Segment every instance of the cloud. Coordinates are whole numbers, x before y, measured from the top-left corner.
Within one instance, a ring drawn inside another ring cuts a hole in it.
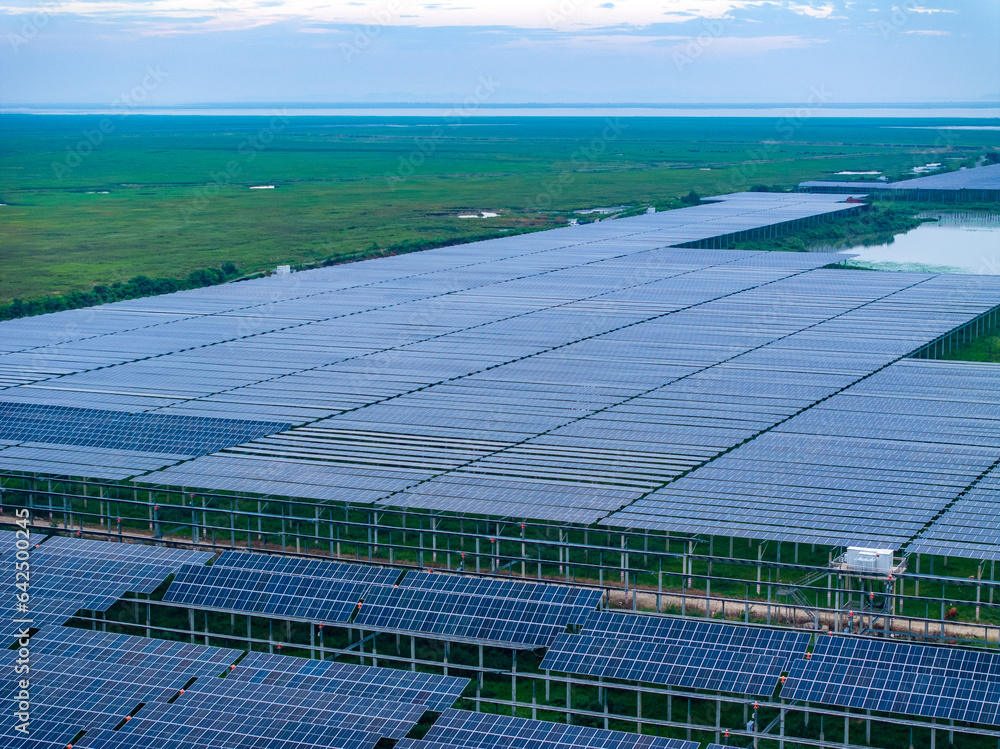
[[[957,12],[955,9],[941,9],[927,8],[919,6],[908,6],[904,9],[909,12],[925,14],[946,13],[953,14]]]
[[[655,58],[670,58],[675,52],[684,53],[691,44],[698,43],[695,38],[689,36],[621,34],[590,34],[523,36],[504,45],[505,47],[548,51],[555,49],[595,53],[627,53]],[[699,45],[707,57],[743,57],[764,54],[779,50],[808,48],[824,44],[829,40],[787,35],[781,36],[768,36],[744,37],[727,36],[713,37],[709,45]]]
[[[901,33],[915,35],[938,36],[950,36],[952,32],[940,30],[906,30]]]
[[[192,31],[246,28],[279,22],[318,23],[337,25],[399,25],[421,27],[500,27],[530,29],[556,28],[567,31],[617,27],[644,27],[660,23],[682,23],[691,21],[730,18],[737,12],[749,12],[755,9],[785,9],[797,15],[815,18],[830,18],[834,10],[833,4],[785,0],[653,0],[638,2],[602,2],[598,0],[477,0],[473,3],[425,2],[418,0],[371,0],[331,3],[320,0],[65,0],[45,7],[49,15],[61,14],[93,19],[127,21],[139,26],[159,27],[153,19],[167,18],[193,21]],[[25,14],[38,12],[37,0],[0,0],[0,13]],[[194,21],[209,15],[215,21],[208,23]]]
[[[836,10],[832,3],[827,3],[818,7],[811,4],[790,4],[787,9],[799,15],[803,15],[815,18],[830,18]]]

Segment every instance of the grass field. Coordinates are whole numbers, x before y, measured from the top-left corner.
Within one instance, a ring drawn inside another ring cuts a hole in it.
[[[800,123],[764,118],[474,118],[454,127],[434,118],[284,118],[153,116],[52,116],[0,115],[0,274],[0,304],[127,280],[138,275],[179,278],[195,270],[233,261],[243,273],[412,241],[434,241],[515,228],[558,226],[573,209],[622,204],[672,205],[692,189],[703,195],[746,189],[755,184],[787,186],[845,169],[876,169],[895,176],[928,161],[966,160],[1000,145],[1000,132],[906,129],[900,125],[934,126],[933,120],[807,119]],[[494,211],[498,218],[461,219],[459,213]],[[254,185],[276,185],[276,189],[249,190]]]
[[[985,331],[967,344],[940,358],[950,360],[984,362],[1000,363],[1000,328],[993,328]]]

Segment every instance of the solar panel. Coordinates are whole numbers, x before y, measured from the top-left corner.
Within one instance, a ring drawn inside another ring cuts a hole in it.
[[[442,710],[454,703],[468,683],[467,679],[250,652],[234,669],[230,666],[244,654],[236,650],[88,630],[56,627],[44,629],[32,637],[32,736],[65,744],[83,729],[88,736],[105,737],[100,729],[114,728],[142,703],[146,706],[115,734],[134,738],[133,743],[94,744],[98,746],[159,746],[258,747],[262,737],[271,745],[306,749],[314,746],[368,749],[382,737],[400,739],[408,733],[427,710]],[[10,667],[17,653],[10,649],[0,656]],[[0,736],[19,737],[6,724]],[[17,689],[12,683],[1,696],[10,697]]]
[[[902,643],[853,637],[827,636],[819,639],[809,659],[799,659],[794,662],[782,691],[782,697],[852,708],[1000,726],[1000,656],[992,652]]]
[[[78,538],[70,536],[50,536],[33,554],[34,559],[44,559],[57,556],[69,556],[90,558],[115,559],[130,561],[141,561],[152,564],[161,564],[175,568],[179,565],[210,561],[214,556],[212,552],[130,543],[114,543],[106,541]]]
[[[555,584],[542,584],[520,580],[486,578],[410,571],[403,578],[398,587],[518,601],[521,605],[526,602],[545,604],[569,610],[559,613],[567,616],[567,624],[579,624],[590,615],[603,598],[603,591],[591,588],[566,586]]]
[[[370,565],[335,562],[235,551],[226,551],[212,564],[213,568],[228,568],[296,575],[302,577],[325,578],[364,583],[393,584],[401,575],[398,570]]]
[[[546,653],[540,667],[553,671],[680,687],[766,696],[771,695],[780,677],[793,657],[805,653],[811,636],[804,633],[685,619],[597,612],[587,620],[582,634],[561,634]]]
[[[109,714],[107,705],[102,705],[93,710],[69,707],[62,705],[40,705],[32,705],[29,737],[26,738],[23,734],[16,731],[13,720],[4,721],[0,730],[0,746],[20,749],[24,747],[42,747],[54,749],[65,749],[69,743],[81,730],[80,726],[104,726],[116,724],[126,716],[127,712],[119,717]]]
[[[282,431],[291,425],[278,422],[239,420],[157,414],[131,413],[120,411],[0,401],[0,438],[18,442],[37,442],[140,451],[187,457],[205,454],[266,434]]]
[[[295,559],[241,552],[225,552],[214,566],[209,567],[188,565],[179,571],[164,596],[163,601],[232,612],[255,613],[318,622],[343,623],[350,620],[358,604],[374,583],[391,583],[399,577],[398,571],[370,566]]]
[[[38,741],[52,741],[64,747],[80,731],[115,727],[141,703],[163,703],[172,698],[195,677],[216,677],[240,656],[241,651],[86,630],[52,627],[43,629],[31,638],[31,737]],[[15,741],[14,746],[22,746],[23,735],[14,731],[12,722],[7,721],[0,730],[0,735]],[[19,687],[11,681],[0,694],[5,700],[13,699]],[[18,651],[1,651],[7,668],[12,668]]]
[[[1000,519],[996,513],[997,499],[1000,494],[1000,468],[994,467],[966,490],[938,519],[907,547],[907,551],[912,554],[931,554],[987,560],[1000,559]]]
[[[422,741],[407,739],[397,745],[401,749],[435,749],[446,746],[467,749],[698,749],[699,742],[667,738],[514,717],[449,709],[435,722]]]
[[[544,584],[468,578],[456,575],[409,573],[398,587],[372,586],[352,624],[362,629],[418,633],[433,638],[497,644],[509,647],[533,649],[547,645],[571,623],[576,623],[597,606],[603,595],[603,591]]]
[[[952,191],[956,192],[964,190],[991,191],[1000,191],[1000,165],[987,165],[969,169],[963,169],[893,182],[863,182],[811,181],[800,183],[800,187],[821,189],[846,188],[862,194],[875,190],[888,191],[923,190]]]

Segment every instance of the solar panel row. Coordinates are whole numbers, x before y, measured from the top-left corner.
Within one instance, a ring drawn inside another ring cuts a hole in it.
[[[972,169],[965,169],[892,182],[866,182],[828,181],[820,180],[803,182],[799,186],[803,188],[841,188],[850,189],[857,193],[866,193],[875,190],[884,191],[907,190],[938,190],[949,191],[972,190],[1000,190],[1000,165],[988,165]]]
[[[539,667],[553,671],[703,690],[721,691],[770,697],[792,658],[805,654],[811,635],[784,630],[772,630],[693,620],[600,612],[592,614],[585,624],[583,634],[561,634],[548,650]]]
[[[994,725],[1000,725],[1000,657],[995,653],[858,638],[829,636],[820,638],[810,658],[794,662],[782,692],[783,697],[851,708]]]
[[[165,454],[182,458],[205,454],[261,436],[286,429],[290,424],[277,422],[253,421],[142,413],[138,414],[110,410],[0,401],[0,439],[18,442],[35,442]]]
[[[667,738],[514,717],[449,709],[442,714],[421,741],[406,740],[398,745],[400,749],[437,749],[444,747],[467,749],[697,749],[699,742]]]
[[[581,623],[602,599],[601,590],[519,581],[482,579],[436,573],[408,572],[396,586],[399,571],[316,560],[298,560],[241,552],[225,552],[212,567],[188,565],[181,569],[163,597],[165,601],[185,606],[233,612],[258,614],[323,623],[351,623],[358,628],[379,631],[418,633],[432,638],[470,641],[523,648],[545,647],[570,624]]]
[[[48,626],[31,638],[31,735],[33,739],[60,742],[63,748],[82,729],[114,728],[141,703],[166,702],[194,677],[217,677],[242,654],[238,651],[107,633]],[[0,735],[13,742],[21,739],[13,721],[4,721]],[[2,696],[6,701],[12,699],[19,686],[12,681],[4,685]],[[3,651],[2,659],[12,668],[17,651]]]
[[[162,600],[182,605],[231,612],[250,613],[322,623],[345,623],[349,621],[359,602],[371,587],[367,583],[300,576],[296,574],[278,573],[244,569],[186,566],[180,570]]]
[[[511,647],[532,649],[549,645],[569,624],[577,623],[600,602],[604,592],[599,590],[575,588],[563,586],[467,578],[455,575],[408,573],[398,587],[373,587],[352,623],[365,630],[419,633],[433,638],[476,642]]]

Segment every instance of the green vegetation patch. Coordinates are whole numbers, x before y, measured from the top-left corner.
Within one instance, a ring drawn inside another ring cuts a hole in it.
[[[951,352],[938,358],[947,360],[1000,363],[1000,327],[994,327],[987,330],[969,342],[956,348]]]
[[[294,265],[360,257],[374,245],[383,248],[463,241],[473,236],[566,225],[574,210],[623,205],[634,209],[674,207],[691,194],[706,196],[755,188],[790,189],[802,180],[835,177],[837,171],[873,169],[896,175],[932,160],[956,165],[1000,147],[1000,131],[957,131],[947,146],[935,141],[935,131],[891,126],[946,124],[935,120],[811,118],[794,128],[772,118],[722,118],[484,117],[449,127],[439,118],[137,116],[110,118],[96,146],[84,136],[102,125],[101,116],[3,115],[0,124],[0,305],[128,283],[135,278],[184,279],[192,272],[231,262],[248,274]]]
[[[827,247],[834,249],[863,245],[876,245],[890,242],[895,235],[906,232],[919,226],[923,222],[916,216],[920,211],[916,204],[892,204],[876,203],[854,216],[833,218],[824,223],[795,229],[779,237],[741,242],[737,243],[737,248],[742,250],[805,251]]]

